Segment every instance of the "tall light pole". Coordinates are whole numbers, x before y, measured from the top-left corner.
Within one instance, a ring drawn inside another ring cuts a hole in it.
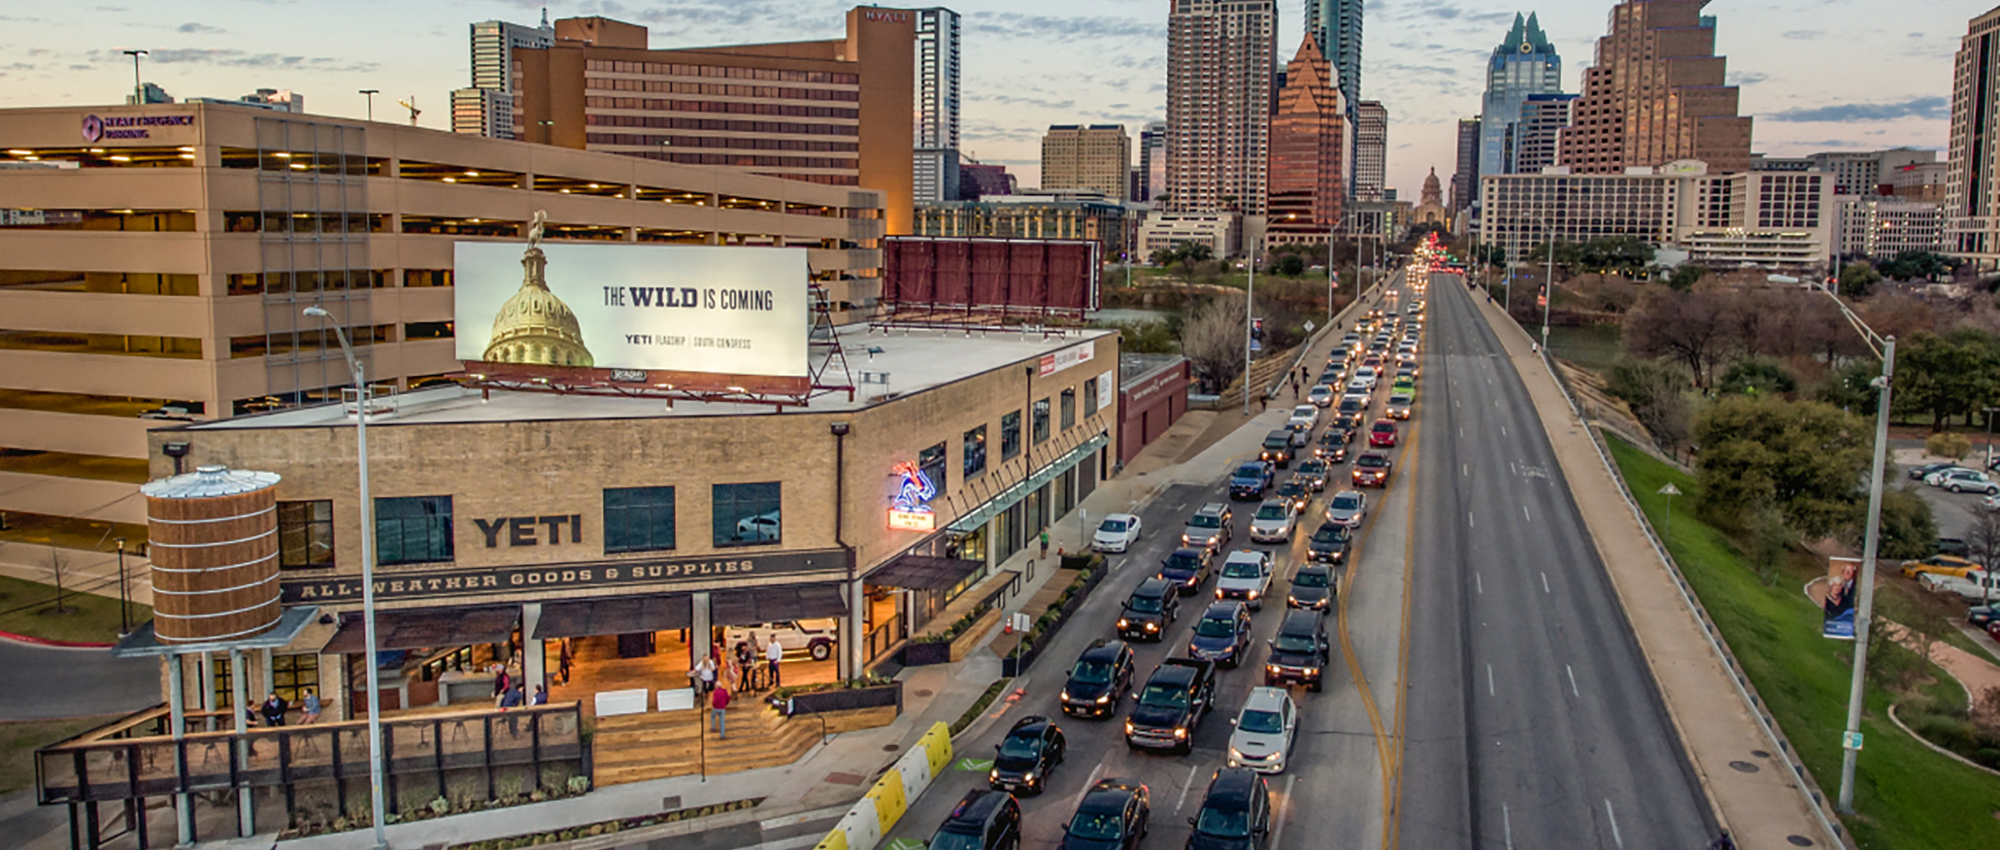
[[[1993,465],[1993,448],[1992,444],[1993,426],[1993,417],[1996,412],[2000,412],[2000,408],[1992,407],[1982,408],[1982,412],[1986,414],[1988,424],[1985,448],[1985,468],[1990,470]]]
[[[376,89],[363,89],[358,91],[366,97],[367,105],[367,120],[372,122],[372,97],[380,91]]]
[[[117,549],[118,568],[120,591],[121,636],[130,634],[127,574],[125,565],[126,537],[114,538]]]
[[[1249,414],[1251,398],[1251,369],[1254,340],[1255,317],[1254,312],[1254,282],[1256,266],[1255,240],[1251,240],[1251,245],[1247,248],[1248,272],[1246,291],[1245,358],[1244,377],[1244,413]]]
[[[140,57],[150,54],[148,50],[134,50],[128,49],[121,52],[132,57],[134,72],[134,105],[141,105],[145,103],[143,88],[140,76]]]
[[[1543,299],[1544,313],[1541,331],[1541,347],[1546,352],[1548,348],[1550,307],[1553,299],[1553,230],[1549,222],[1545,220],[1544,225],[1548,240],[1548,250],[1545,290]]]
[[[1329,223],[1329,238],[1327,259],[1328,285],[1327,325],[1332,327],[1335,309],[1334,302],[1336,287],[1335,238],[1335,227]]]
[[[373,850],[388,850],[385,832],[385,783],[380,712],[374,581],[373,514],[368,475],[369,467],[365,427],[369,401],[363,365],[356,359],[344,329],[331,323],[331,313],[317,305],[305,308],[304,315],[317,318],[330,325],[336,336],[352,374],[359,399],[356,424],[361,530],[360,528],[364,634],[366,650],[365,667],[367,695],[366,705],[370,767],[371,818],[374,837]]]

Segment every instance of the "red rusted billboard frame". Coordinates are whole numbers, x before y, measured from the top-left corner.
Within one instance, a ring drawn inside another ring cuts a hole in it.
[[[1092,240],[1042,240],[960,237],[897,236],[884,238],[884,281],[881,302],[889,318],[982,323],[1016,320],[1082,319],[1084,312],[1099,309],[1100,244]]]

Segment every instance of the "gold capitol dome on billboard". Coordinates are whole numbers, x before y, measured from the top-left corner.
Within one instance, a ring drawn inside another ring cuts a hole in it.
[[[487,362],[572,367],[592,367],[594,360],[583,339],[579,322],[570,308],[549,290],[545,277],[547,259],[540,246],[546,213],[539,210],[534,213],[528,236],[529,245],[521,260],[524,274],[520,289],[504,303],[494,319],[491,337],[482,359]]]

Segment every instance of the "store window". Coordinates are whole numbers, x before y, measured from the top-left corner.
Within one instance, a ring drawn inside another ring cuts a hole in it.
[[[335,566],[332,507],[331,500],[285,501],[277,503],[280,565],[283,569],[327,568]]]
[[[1094,379],[1084,381],[1084,417],[1093,416],[1099,410],[1100,402],[1098,395],[1098,387],[1099,381]]]
[[[777,482],[712,485],[713,546],[719,547],[772,544],[781,542],[781,485],[778,481]]]
[[[946,459],[948,454],[946,442],[941,442],[920,451],[918,461],[919,468],[932,483],[936,492],[935,498],[942,498],[947,493],[947,476]]]
[[[389,565],[447,561],[455,560],[451,496],[421,496],[417,497],[388,497],[375,499],[378,564]]]
[[[1021,453],[1021,412],[1017,410],[1003,415],[1001,422],[1001,445],[1003,461],[1011,459]]]
[[[1050,399],[1045,398],[1034,402],[1033,409],[1033,442],[1039,444],[1047,441],[1050,436]]]
[[[1062,391],[1060,395],[1060,428],[1066,430],[1074,426],[1076,422],[1076,391],[1073,387]]]
[[[318,670],[318,656],[314,654],[273,655],[272,662],[272,689],[281,698],[297,707],[304,696],[304,690],[310,689],[315,693],[319,693]]]
[[[963,440],[963,476],[967,479],[982,473],[986,467],[986,436],[987,426],[983,424],[964,433]]]
[[[671,550],[676,548],[675,489],[668,487],[608,488],[603,491],[605,549],[606,553],[643,551]]]

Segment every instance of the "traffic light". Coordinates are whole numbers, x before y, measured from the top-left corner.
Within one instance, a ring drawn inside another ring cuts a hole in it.
[[[1263,319],[1259,318],[1253,318],[1252,323],[1252,338],[1260,341],[1264,338]]]

